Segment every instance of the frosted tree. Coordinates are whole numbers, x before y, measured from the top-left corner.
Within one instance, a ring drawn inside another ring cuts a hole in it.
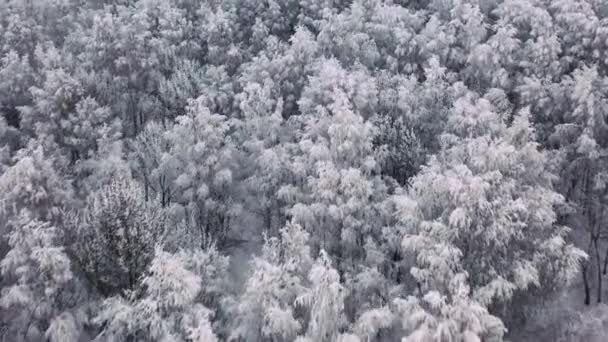
[[[580,286],[586,303],[604,300],[608,257],[606,233],[607,147],[608,4],[601,0],[229,0],[0,0],[0,259],[11,258],[0,280],[5,295],[23,281],[46,307],[39,311],[32,300],[1,309],[0,329],[8,340],[207,340],[330,342],[443,340],[460,341],[524,340],[529,329],[557,340],[601,336],[602,306],[578,316],[579,308],[553,298],[556,291],[564,297],[578,290],[564,285],[580,269]],[[72,275],[50,284],[35,249],[53,250],[58,269],[72,270]],[[242,272],[248,256],[252,258],[251,272]],[[540,319],[533,313],[545,309],[552,311]],[[315,264],[309,257],[325,250]],[[45,294],[41,283],[55,290]],[[231,264],[221,253],[235,257]]]
[[[160,81],[159,88],[159,92],[160,100],[166,109],[167,113],[158,120],[165,123],[168,118],[170,120],[185,114],[190,99],[195,99],[201,95],[205,96],[205,104],[211,111],[226,115],[232,115],[235,111],[234,105],[235,99],[233,80],[228,75],[224,65],[202,65],[195,59],[193,60],[188,59],[184,60],[176,60],[175,65],[170,76]]]
[[[390,258],[383,242],[383,226],[388,215],[384,205],[389,189],[380,174],[379,160],[381,155],[374,144],[377,128],[354,110],[349,99],[339,85],[325,90],[323,97],[333,93],[334,101],[325,106],[316,104],[316,111],[301,117],[302,136],[290,167],[295,180],[293,184],[282,187],[278,194],[289,204],[287,213],[311,233],[311,246],[314,252],[323,248],[337,263],[337,268],[351,294],[346,306],[346,314],[353,320],[360,311],[381,305],[387,301],[382,294],[388,287],[386,278],[391,271]],[[329,62],[328,71],[333,62]]]
[[[515,70],[517,70],[516,61],[516,50],[521,47],[521,43],[516,36],[517,31],[511,26],[506,26],[497,28],[497,32],[491,36],[484,42],[472,46],[467,57],[467,67],[461,70],[460,73],[467,84],[472,88],[482,92],[489,88],[495,87],[508,92],[514,87],[514,81],[508,76]]]
[[[21,56],[13,50],[3,55],[0,64],[0,77],[2,81],[0,84],[0,110],[4,118],[9,125],[15,127],[20,127],[19,107],[30,103],[31,97],[29,90],[36,80],[36,75],[28,61],[27,56]]]
[[[317,39],[322,50],[327,51],[345,66],[360,65],[372,72],[376,70],[387,70],[393,73],[401,72],[412,73],[418,69],[419,51],[416,34],[420,31],[424,23],[424,18],[404,7],[397,4],[374,0],[373,1],[361,0],[350,3],[342,2],[336,7],[340,13],[329,16],[319,24],[319,33]],[[343,11],[340,7],[346,7]]]
[[[102,136],[111,136],[118,140],[120,136],[121,125],[119,121],[115,120],[107,107],[102,106],[94,99],[88,96],[80,80],[65,69],[62,63],[69,63],[73,56],[63,55],[67,61],[60,61],[61,52],[52,48],[45,50],[37,49],[37,57],[45,69],[41,86],[31,87],[32,105],[20,107],[21,115],[21,125],[25,131],[29,131],[35,134],[50,147],[56,144],[61,152],[73,165],[78,160],[91,157],[91,153],[95,153],[98,141]]]
[[[212,275],[205,270],[217,266],[222,266],[221,260],[208,257],[205,252],[182,251],[172,254],[157,248],[147,274],[142,278],[139,287],[126,297],[112,297],[104,301],[102,308],[95,318],[96,322],[103,323],[103,328],[95,340],[100,341],[126,341],[131,339],[212,342],[219,341],[212,328],[213,311],[204,306],[201,301],[205,286],[213,282]],[[211,254],[216,253],[211,249]]]
[[[136,136],[149,120],[162,120],[166,117],[175,117],[176,113],[169,112],[175,109],[171,102],[162,103],[166,100],[166,85],[161,87],[174,72],[178,78],[181,67],[175,62],[178,56],[188,59],[199,53],[202,49],[197,42],[192,40],[195,33],[193,24],[185,14],[184,10],[177,7],[174,1],[145,0],[131,3],[116,3],[92,15],[86,29],[75,33],[70,38],[75,50],[79,52],[85,68],[93,70],[91,77],[93,81],[88,84],[100,102],[109,106],[113,114],[121,118],[123,123],[123,133],[128,136]]]
[[[445,130],[444,124],[449,114],[450,108],[453,101],[457,94],[456,86],[451,87],[447,80],[447,71],[445,67],[441,65],[440,61],[435,55],[426,62],[424,70],[425,82],[418,82],[414,76],[399,81],[398,92],[397,109],[403,118],[403,122],[410,128],[420,141],[420,143],[427,153],[435,153],[439,148],[438,136]]]
[[[128,159],[124,140],[118,139],[115,135],[109,134],[103,134],[97,141],[95,145],[96,151],[92,156],[87,159],[79,161],[76,168],[77,173],[74,177],[78,180],[76,184],[79,198],[84,198],[90,194],[111,183],[115,177],[130,173]]]
[[[202,236],[206,236],[223,243],[230,230],[231,222],[239,210],[239,206],[232,199],[234,158],[233,153],[234,148],[228,135],[232,123],[224,116],[212,113],[205,105],[205,97],[200,97],[189,104],[187,114],[179,117],[171,129],[166,132],[170,145],[170,150],[166,162],[175,170],[173,179],[169,179],[170,192],[164,198],[164,204],[175,203],[182,212],[185,218],[193,218]]]
[[[298,24],[317,31],[324,22],[325,18],[335,15],[338,11],[342,10],[349,5],[349,1],[337,0],[303,0],[298,2],[299,9],[298,18]]]
[[[253,273],[246,282],[244,292],[238,300],[238,304],[236,308],[236,328],[231,335],[232,340],[243,339],[247,341],[291,341],[302,329],[303,317],[298,317],[295,303],[296,299],[306,291],[305,277],[312,264],[308,243],[308,234],[298,224],[288,223],[280,232],[280,237],[267,238],[263,247],[262,255],[254,258],[252,263]]]
[[[116,174],[109,184],[103,186],[89,196],[83,208],[71,214],[68,224],[72,244],[71,249],[86,276],[101,294],[108,295],[135,288],[139,278],[146,270],[153,257],[155,245],[160,242],[165,231],[166,213],[158,206],[145,201],[143,190],[128,174]]]
[[[204,80],[205,76],[203,68],[195,61],[186,59],[177,61],[174,72],[170,76],[163,79],[159,84],[159,91],[161,100],[166,107],[169,113],[174,117],[185,114],[185,110],[188,99],[195,98],[201,94],[205,85]]]
[[[140,178],[144,186],[144,195],[146,201],[150,200],[155,197],[162,207],[170,204],[173,190],[171,181],[175,176],[176,169],[170,165],[170,142],[161,124],[154,122],[150,122],[146,126],[131,143],[131,163],[134,170],[135,177]]]
[[[393,118],[389,116],[374,116],[373,121],[379,132],[374,143],[381,150],[382,158],[382,167],[383,173],[392,177],[401,184],[404,184],[419,171],[419,167],[423,164],[424,160],[423,148],[418,138],[411,128],[404,123],[403,117]]]
[[[400,322],[406,334],[401,341],[406,342],[439,341],[458,341],[467,342],[490,341],[502,341],[506,330],[500,319],[491,315],[483,305],[469,298],[469,290],[463,273],[454,276],[450,282],[449,294],[444,294],[434,291],[428,292],[421,298],[411,296],[406,299],[395,299],[394,304]]]
[[[519,49],[513,51],[513,63],[507,70],[519,72],[525,75],[533,75],[542,76],[546,75],[555,76],[559,71],[558,57],[562,49],[557,35],[553,26],[553,19],[547,8],[541,2],[521,0],[510,0],[501,3],[494,13],[498,16],[497,29],[505,30],[516,29],[515,37],[521,44]]]
[[[559,189],[568,202],[568,211],[561,215],[562,221],[566,222],[577,230],[576,234],[578,246],[585,249],[592,257],[584,263],[582,275],[585,294],[584,303],[590,303],[592,287],[597,287],[596,300],[601,300],[603,264],[607,262],[602,260],[602,225],[598,223],[603,220],[602,211],[605,205],[603,198],[606,189],[602,182],[605,176],[602,170],[605,163],[605,149],[606,143],[603,137],[607,126],[600,114],[605,106],[605,80],[599,73],[597,66],[576,69],[571,76],[564,77],[559,83],[555,82],[549,83],[541,79],[527,79],[520,89],[524,103],[529,104],[542,131],[542,140],[552,153],[555,168],[560,174]]]
[[[19,151],[15,157],[16,162],[3,171],[0,177],[0,229],[1,236],[0,243],[1,274],[0,283],[2,290],[0,315],[6,318],[7,331],[2,333],[3,336],[19,341],[24,339],[37,340],[42,339],[48,328],[50,339],[56,341],[62,338],[61,333],[51,329],[61,322],[75,322],[70,312],[65,312],[76,299],[69,295],[75,295],[70,267],[70,261],[64,251],[61,230],[57,228],[63,219],[62,211],[71,205],[72,191],[67,182],[53,165],[53,160],[46,158],[44,149],[34,142],[28,147]],[[63,338],[67,339],[79,332],[70,328]]]
[[[24,209],[13,223],[14,227],[8,235],[8,244],[10,249],[0,262],[0,271],[3,286],[0,296],[0,313],[7,328],[1,335],[15,341],[43,340],[44,336],[51,341],[77,341],[80,334],[80,323],[69,310],[75,296],[74,277],[70,268],[70,261],[66,253],[59,243],[60,231],[50,223],[38,220],[33,214]]]
[[[302,95],[298,103],[299,108],[302,113],[311,115],[316,112],[319,106],[329,108],[334,102],[348,100],[353,111],[366,118],[371,117],[376,109],[378,100],[378,90],[373,76],[366,70],[362,68],[352,71],[347,70],[341,66],[340,62],[334,58],[329,59],[321,59],[316,62],[314,66],[314,75],[310,78],[309,85],[302,91]],[[340,94],[339,96],[346,99],[336,99],[336,93]]]
[[[379,233],[379,222],[371,223],[371,218],[378,209],[374,204],[374,199],[381,199],[384,195],[383,183],[374,173],[377,167],[373,146],[373,139],[376,128],[352,111],[343,93],[335,91],[336,102],[330,105],[329,110],[320,109],[317,115],[307,117],[304,136],[299,145],[302,155],[295,159],[293,167],[304,167],[307,178],[300,197],[289,211],[296,221],[312,232],[312,242],[332,254],[336,253],[345,257],[344,261],[351,261],[359,255],[366,236]],[[288,196],[287,188],[281,195]]]
[[[340,277],[337,271],[332,267],[331,262],[326,252],[321,250],[320,254],[309,272],[310,289],[295,300],[298,304],[309,308],[310,312],[310,319],[306,333],[306,337],[311,340],[324,342],[336,340],[345,324],[346,324],[344,312],[344,299],[346,295],[346,291],[340,283]]]
[[[244,39],[239,26],[239,18],[236,13],[236,9],[218,5],[214,6],[210,6],[210,9],[202,7],[198,10],[201,15],[201,24],[198,32],[207,46],[206,50],[205,59],[209,64],[216,66],[223,66],[229,74],[233,74],[243,61],[245,52],[238,48],[239,38]]]
[[[595,39],[601,37],[601,31],[598,32],[602,25],[590,1],[554,1],[547,7],[554,19],[554,25],[565,56],[561,58],[565,62],[576,65],[583,60],[592,60],[595,62],[602,63],[602,57],[598,58],[601,53],[597,50],[599,42]]]
[[[190,102],[186,114],[178,117],[177,122],[168,129],[164,129],[160,123],[152,122],[138,135],[131,145],[132,164],[136,177],[140,178],[144,184],[145,200],[153,200],[163,207],[170,207],[178,220],[192,221],[201,238],[210,238],[222,241],[226,238],[233,217],[238,208],[232,199],[233,169],[234,161],[232,144],[227,137],[232,123],[220,114],[212,114],[206,106],[207,98],[203,96]]]
[[[0,26],[0,50],[3,55],[10,50],[14,50],[20,55],[28,55],[32,56],[37,45],[49,42],[53,44],[61,45],[65,36],[70,32],[75,29],[74,11],[73,4],[69,1],[64,0],[31,2],[26,0],[17,0],[0,5],[0,12],[4,13]]]
[[[246,166],[244,184],[252,200],[248,200],[246,209],[260,217],[263,222],[263,227],[270,235],[275,235],[286,220],[285,209],[286,201],[277,194],[281,188],[294,182],[295,178],[290,167],[292,153],[297,147],[293,134],[293,128],[289,126],[282,115],[283,109],[283,103],[282,99],[274,100],[272,93],[272,82],[265,82],[262,87],[256,83],[248,83],[243,92],[238,96],[243,117],[239,126],[239,130],[235,136],[236,141],[242,140],[240,152],[244,159],[239,164]]]
[[[484,17],[479,6],[475,2],[465,1],[437,1],[432,4],[436,9],[431,15],[429,19],[417,38],[421,48],[420,54],[426,58],[437,57],[441,63],[449,69],[455,71],[463,69],[470,53],[479,43],[485,41],[487,30],[484,21]]]
[[[120,139],[121,135],[121,124],[120,120],[112,119],[109,108],[100,106],[92,97],[86,97],[78,102],[75,107],[75,112],[70,115],[69,119],[69,123],[63,122],[64,125],[71,127],[69,131],[64,133],[64,137],[66,144],[71,148],[71,158],[75,160],[92,158],[98,153],[99,147],[103,140],[110,140],[115,141]]]
[[[7,124],[3,117],[0,117],[0,134],[3,138],[0,141],[0,173],[4,173],[10,165],[10,157],[11,151],[10,140],[18,135],[18,132],[7,125]]]
[[[590,275],[595,272],[597,295],[596,301],[601,302],[602,276],[605,272],[607,260],[602,258],[602,242],[605,232],[601,223],[604,219],[603,212],[606,208],[605,195],[607,190],[605,182],[606,148],[608,141],[604,138],[608,128],[602,114],[608,104],[605,99],[606,83],[605,78],[598,75],[598,71],[595,67],[576,70],[572,78],[566,79],[564,86],[572,105],[571,110],[563,114],[564,123],[552,125],[554,130],[548,138],[554,147],[558,148],[556,155],[562,174],[561,188],[566,198],[574,204],[573,225],[586,233],[584,240],[580,243],[593,258],[583,265],[583,277],[585,292],[585,303],[590,303]],[[594,270],[590,270],[590,266],[594,266]]]
[[[571,279],[585,253],[566,242],[568,229],[557,225],[555,207],[563,203],[563,198],[552,189],[552,176],[545,168],[547,164],[544,154],[539,151],[525,113],[519,114],[511,127],[507,127],[485,99],[473,100],[470,95],[458,100],[448,123],[450,132],[442,137],[444,147],[413,180],[410,195],[416,205],[406,205],[401,213],[406,232],[403,241],[404,249],[416,254],[416,262],[411,272],[422,291],[437,291],[441,294],[448,289],[449,279],[457,274],[464,274],[470,286],[472,299],[484,306],[494,307],[509,302],[518,292],[552,288],[555,283]]]
[[[383,306],[383,307],[371,309],[363,312],[354,324],[353,330],[357,333],[353,337],[357,338],[361,337],[361,340],[366,341],[371,341],[382,338],[384,331],[387,331],[392,328],[395,320],[395,316],[391,311],[388,306]]]
[[[285,44],[273,37],[267,38],[265,50],[249,62],[243,65],[243,72],[239,79],[244,91],[236,97],[240,100],[240,106],[244,116],[250,115],[252,110],[257,111],[256,115],[261,115],[260,109],[262,104],[255,104],[256,100],[262,103],[262,99],[252,98],[252,87],[263,88],[267,92],[265,100],[267,106],[272,102],[276,106],[280,101],[282,104],[281,113],[284,118],[297,114],[300,110],[298,101],[307,82],[307,76],[312,75],[313,69],[313,62],[319,53],[319,47],[311,32],[299,26],[289,40],[289,44]],[[269,114],[273,111],[269,111],[265,114]]]
[[[17,152],[15,163],[9,167],[0,176],[0,224],[3,240],[7,237],[13,226],[13,222],[24,209],[28,210],[32,219],[36,219],[43,222],[58,223],[62,217],[61,209],[69,207],[72,194],[71,188],[55,167],[52,159],[46,158],[44,148],[34,142],[28,147]],[[0,251],[0,255],[4,255],[4,251]]]

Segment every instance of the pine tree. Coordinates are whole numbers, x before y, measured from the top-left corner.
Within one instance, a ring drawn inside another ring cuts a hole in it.
[[[167,219],[166,214],[159,206],[145,201],[142,188],[127,174],[119,174],[114,176],[111,182],[90,195],[83,208],[71,213],[68,223],[72,252],[89,280],[102,295],[111,295],[134,288],[148,267],[154,255],[154,249],[165,233]]]

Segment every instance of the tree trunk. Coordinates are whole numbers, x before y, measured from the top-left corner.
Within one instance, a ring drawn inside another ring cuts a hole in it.
[[[145,202],[148,202],[149,200],[149,185],[147,180],[145,180],[144,183],[144,188]]]
[[[270,207],[266,207],[264,211],[264,220],[267,231],[269,234],[273,234],[275,232],[272,232],[272,214],[271,212],[272,208]]]
[[[589,282],[588,277],[588,269],[590,262],[589,258],[583,262],[582,267],[582,273],[585,296],[584,299],[584,304],[586,305],[590,305],[590,291],[591,291]],[[591,251],[592,243],[592,237],[590,237],[589,244],[586,250],[588,255]]]
[[[603,270],[603,275],[606,275],[608,270],[608,246],[606,249],[606,254],[605,254]]]
[[[585,295],[584,300],[584,304],[588,306],[589,304],[590,306],[590,288],[589,283],[587,277],[587,265],[583,265],[582,270],[582,274],[584,289]]]
[[[602,299],[602,275],[601,260],[600,253],[598,245],[598,237],[594,237],[594,248],[596,259],[597,265],[597,303],[601,303]]]

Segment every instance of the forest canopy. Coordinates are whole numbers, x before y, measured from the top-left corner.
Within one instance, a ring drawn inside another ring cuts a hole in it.
[[[239,342],[377,342],[605,341],[608,337],[607,287],[603,283],[608,270],[608,1],[600,0],[7,0],[0,2],[0,341],[29,342],[130,341]]]

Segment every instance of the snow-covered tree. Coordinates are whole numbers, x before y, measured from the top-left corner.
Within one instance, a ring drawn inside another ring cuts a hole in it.
[[[49,147],[57,145],[61,154],[66,157],[72,164],[79,160],[90,157],[96,152],[98,140],[106,135],[119,139],[121,126],[119,121],[112,117],[109,108],[102,106],[94,99],[87,95],[81,81],[73,75],[64,67],[74,58],[70,55],[66,55],[54,48],[44,50],[39,47],[36,51],[37,58],[44,68],[41,85],[30,87],[32,104],[20,107],[21,117],[20,124],[23,130],[34,134]]]
[[[223,115],[211,113],[205,103],[205,97],[201,97],[192,101],[188,107],[187,114],[179,117],[173,127],[166,132],[170,148],[166,162],[173,170],[173,177],[167,179],[168,192],[160,198],[163,205],[174,203],[186,219],[192,217],[202,236],[207,236],[221,243],[226,239],[231,227],[232,221],[239,210],[239,205],[234,202],[232,197],[234,177],[233,154],[234,147],[228,134],[232,123]]]
[[[506,330],[500,319],[491,315],[483,305],[470,298],[464,274],[458,274],[450,281],[449,292],[445,294],[435,291],[430,291],[420,298],[411,296],[406,299],[396,299],[394,304],[397,311],[400,315],[399,319],[406,334],[401,340],[404,342],[441,341],[459,341],[466,342],[489,341],[501,341]]]
[[[74,277],[70,268],[70,260],[59,241],[60,231],[50,223],[38,220],[33,214],[24,209],[13,223],[14,227],[8,235],[8,244],[10,249],[0,262],[1,283],[3,287],[0,296],[0,312],[7,327],[0,335],[14,341],[24,341],[43,340],[45,335],[50,341],[78,341],[80,330],[79,322],[69,310],[75,296]]]
[[[568,95],[571,110],[563,114],[563,122],[551,125],[553,130],[547,139],[556,150],[555,154],[559,170],[562,170],[560,187],[567,200],[572,203],[571,221],[573,226],[585,235],[581,242],[587,253],[593,257],[583,264],[583,278],[585,290],[585,303],[590,303],[590,277],[595,272],[596,301],[602,302],[602,278],[607,260],[602,257],[601,245],[606,231],[601,223],[606,206],[606,196],[608,189],[604,181],[608,175],[605,171],[608,141],[605,137],[608,130],[608,126],[602,113],[607,109],[608,103],[605,98],[608,82],[598,74],[597,67],[576,70],[572,78],[567,78],[563,85]]]
[[[378,167],[373,142],[376,131],[375,127],[351,109],[344,93],[338,90],[334,92],[335,101],[327,109],[319,106],[319,113],[304,117],[304,137],[299,143],[300,155],[292,162],[296,177],[302,177],[304,182],[299,195],[289,193],[293,188],[286,187],[280,191],[281,196],[295,200],[289,212],[295,220],[312,233],[312,240],[314,245],[327,250],[331,254],[342,255],[345,261],[360,257],[365,237],[379,233],[381,222],[372,220],[378,209],[377,205],[385,195],[385,189],[382,181],[375,173]]]
[[[137,136],[131,144],[131,161],[135,176],[143,183],[146,201],[152,200],[155,196],[162,206],[168,206],[171,200],[172,186],[171,180],[175,177],[175,168],[171,165],[169,156],[170,143],[161,124],[154,122],[150,122],[146,126]]]
[[[442,137],[444,147],[413,180],[409,195],[416,205],[405,205],[398,213],[405,228],[403,247],[417,256],[411,272],[423,291],[436,291],[440,294],[446,294],[450,279],[458,274],[464,274],[470,287],[471,297],[482,305],[494,307],[507,303],[519,292],[553,288],[555,282],[571,279],[576,272],[578,264],[585,254],[566,241],[568,229],[556,224],[556,207],[563,203],[563,198],[552,189],[552,176],[546,169],[547,161],[533,140],[533,134],[525,112],[518,115],[508,128],[485,99],[475,100],[468,96],[458,100],[448,122],[450,132]]]
[[[128,174],[117,174],[112,181],[89,196],[83,208],[72,213],[68,224],[72,250],[78,263],[89,280],[101,294],[105,295],[118,293],[135,287],[139,279],[147,269],[154,255],[154,248],[160,241],[166,229],[166,213],[155,203],[145,201],[143,190]]]
[[[213,277],[223,276],[215,273],[226,267],[224,261],[215,257],[215,251],[189,251],[185,250],[172,254],[157,247],[147,273],[142,279],[137,289],[125,297],[119,296],[106,299],[95,320],[104,326],[95,341],[119,341],[138,340],[212,342],[219,341],[212,327],[213,311],[204,306],[201,296],[207,295],[206,288],[210,291],[214,281]]]
[[[299,296],[296,300],[297,304],[308,308],[310,311],[310,319],[306,333],[306,337],[313,341],[320,341],[324,342],[333,341],[340,335],[341,330],[346,323],[346,318],[344,312],[344,299],[346,295],[346,291],[340,282],[340,277],[338,273],[332,266],[329,257],[325,251],[321,250],[320,254],[311,269],[309,275],[310,289]]]
[[[601,308],[591,314],[557,299],[581,293],[586,303],[603,301],[608,270],[607,207],[608,85],[608,3],[603,0],[69,0],[0,0],[0,259],[15,249],[24,255],[0,277],[3,294],[24,278],[34,287],[47,281],[30,270],[39,267],[32,251],[39,238],[69,262],[70,279],[52,286],[75,298],[50,298],[35,288],[53,310],[33,310],[37,332],[14,320],[22,313],[15,305],[1,311],[0,330],[8,340],[183,340],[294,341],[304,342],[525,340],[530,328],[551,339],[596,338],[588,332],[602,325]],[[580,269],[580,284],[564,285]],[[533,316],[542,307],[551,309],[544,319]],[[30,237],[16,243],[12,235]],[[324,251],[316,264],[310,257]]]
[[[257,83],[249,84],[241,96],[241,106],[243,117],[240,127],[243,139],[242,145],[242,154],[246,157],[243,163],[248,166],[245,186],[255,200],[250,202],[251,206],[247,209],[261,216],[266,230],[272,234],[277,231],[284,222],[284,202],[278,197],[278,192],[282,186],[289,182],[292,177],[289,167],[290,148],[296,144],[290,141],[290,133],[281,114],[282,108],[282,101],[275,102],[270,95],[270,90],[267,83],[261,89]]]
[[[6,242],[13,226],[13,221],[17,219],[22,210],[28,210],[32,219],[36,219],[43,222],[58,223],[62,217],[62,210],[70,205],[72,192],[68,182],[63,178],[53,163],[52,159],[47,158],[45,149],[41,146],[36,146],[35,142],[17,152],[16,162],[5,170],[0,176],[0,222],[0,231],[2,235],[2,245]],[[4,247],[0,251],[0,255],[5,255]]]
[[[235,329],[231,335],[231,339],[236,340],[242,339],[248,341],[292,341],[302,329],[303,317],[298,317],[295,303],[298,297],[306,291],[305,277],[312,265],[312,261],[308,244],[308,234],[298,224],[288,223],[280,232],[280,237],[267,238],[263,247],[262,255],[253,259],[252,264],[253,272],[246,282],[244,292],[237,301]]]
[[[0,63],[0,78],[2,81],[0,84],[0,110],[7,123],[14,127],[20,127],[19,107],[30,103],[31,99],[31,95],[29,89],[34,83],[37,77],[28,61],[27,56],[21,56],[13,50],[4,55]]]
[[[402,117],[394,118],[387,116],[377,116],[372,119],[374,124],[378,129],[378,134],[375,139],[375,145],[379,146],[382,156],[382,167],[383,173],[392,177],[401,184],[405,184],[409,179],[417,173],[424,160],[423,148],[418,138],[411,127],[407,127]]]

